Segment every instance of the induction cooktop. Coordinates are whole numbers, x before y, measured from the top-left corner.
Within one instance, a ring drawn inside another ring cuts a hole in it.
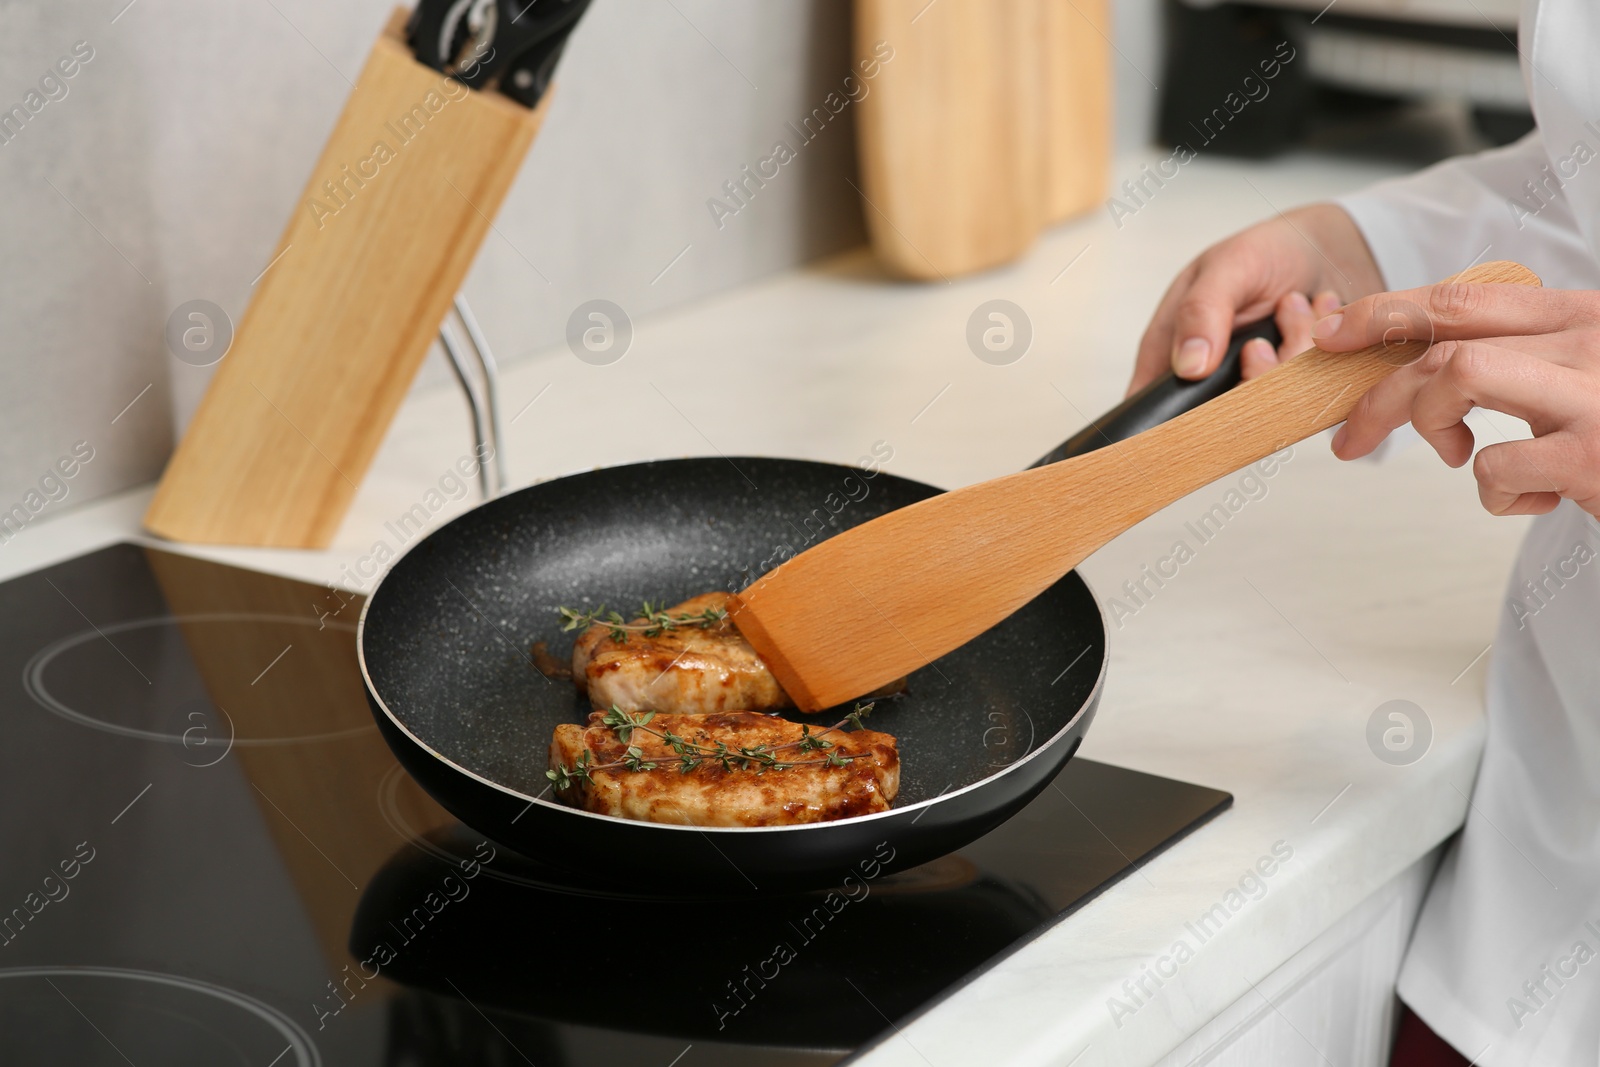
[[[966,849],[918,868],[803,895],[703,901],[652,899],[645,869],[634,885],[587,885],[476,835],[432,802],[396,764],[371,721],[353,649],[360,599],[344,592],[125,543],[0,584],[0,1007],[5,1064],[315,1067],[322,1065],[534,1064],[538,1067],[833,1065],[894,1036],[901,1025],[1227,808],[1228,793],[1077,758],[1020,814]]]

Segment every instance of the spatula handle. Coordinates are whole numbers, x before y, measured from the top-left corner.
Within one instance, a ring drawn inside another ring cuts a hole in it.
[[[1142,476],[1129,482],[1130,493],[1145,500],[1148,515],[1192,490],[1343,421],[1366,391],[1400,366],[1418,359],[1429,349],[1429,341],[1417,340],[1375,345],[1353,353],[1329,353],[1313,347],[1262,376],[1245,383],[1198,408],[1116,446],[1120,454]],[[1540,285],[1539,278],[1521,264],[1494,262],[1469,269],[1449,280],[1482,284]],[[1426,320],[1426,310],[1418,307],[1405,316]]]

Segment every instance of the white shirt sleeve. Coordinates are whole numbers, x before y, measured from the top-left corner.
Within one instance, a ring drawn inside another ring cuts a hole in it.
[[[1548,288],[1600,288],[1600,269],[1577,227],[1566,197],[1558,192],[1559,173],[1536,130],[1510,146],[1451,159],[1405,177],[1388,180],[1335,201],[1351,215],[1367,241],[1389,290],[1412,288],[1437,282],[1475,263],[1503,259],[1519,261],[1537,273]],[[1536,195],[1525,186],[1531,182],[1545,190]]]

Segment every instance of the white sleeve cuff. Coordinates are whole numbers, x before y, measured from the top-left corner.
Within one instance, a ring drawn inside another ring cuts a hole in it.
[[[1548,287],[1600,289],[1600,267],[1578,230],[1565,197],[1555,190],[1536,197],[1528,184],[1544,181],[1549,190],[1549,159],[1537,130],[1512,145],[1446,161],[1405,177],[1391,179],[1335,200],[1351,216],[1366,239],[1389,290],[1411,288],[1434,283],[1475,263],[1500,259],[1517,260],[1537,272]]]

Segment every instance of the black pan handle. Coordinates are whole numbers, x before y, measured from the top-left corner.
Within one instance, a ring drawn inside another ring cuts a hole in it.
[[[1217,370],[1205,378],[1196,380],[1181,379],[1169,372],[1094,420],[1082,430],[1031,465],[1030,469],[1088,453],[1109,444],[1126,439],[1169,420],[1223,394],[1241,381],[1241,349],[1247,341],[1257,338],[1267,339],[1275,348],[1281,344],[1281,335],[1271,317],[1238,328],[1231,336],[1228,348]]]

